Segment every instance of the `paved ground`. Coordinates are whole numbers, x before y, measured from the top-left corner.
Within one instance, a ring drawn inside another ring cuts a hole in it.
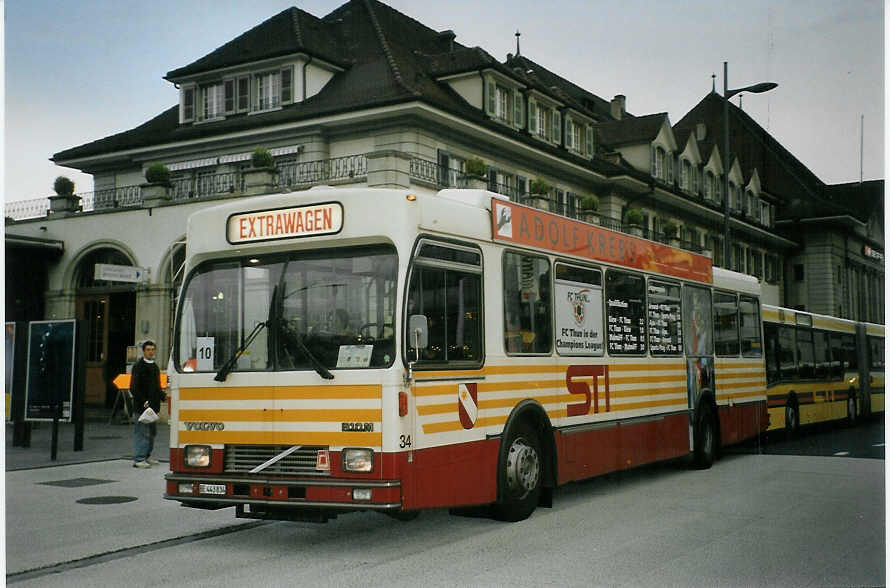
[[[109,424],[107,419],[99,419],[85,422],[84,429],[83,451],[74,451],[74,424],[60,423],[56,461],[51,461],[51,442],[52,422],[32,423],[31,446],[27,448],[21,447],[13,447],[13,426],[7,423],[5,439],[5,468],[7,472],[29,468],[88,462],[120,458],[131,459],[133,450],[133,425]],[[158,430],[153,457],[165,462],[169,461],[169,426],[165,423],[159,423]]]

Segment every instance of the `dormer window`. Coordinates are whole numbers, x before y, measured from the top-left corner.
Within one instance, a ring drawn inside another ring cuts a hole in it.
[[[257,89],[256,95],[255,110],[269,110],[279,107],[281,103],[280,78],[280,73],[278,71],[255,75],[256,90]]]
[[[522,127],[523,121],[524,102],[522,93],[517,89],[488,78],[487,83],[487,91],[486,113],[497,121],[516,127]]]
[[[682,159],[680,166],[680,188],[685,191],[688,192],[692,191],[692,181],[691,181],[693,173],[691,163],[686,159]]]
[[[224,86],[222,83],[203,86],[200,89],[202,99],[201,114],[201,119],[206,120],[224,116],[225,112],[225,108],[224,99],[225,101]]]
[[[593,129],[591,125],[577,122],[570,114],[565,117],[565,145],[567,149],[577,154],[589,157],[593,156]]]
[[[183,87],[180,94],[181,103],[180,110],[180,122],[188,122],[194,120],[195,116],[195,88],[193,87]]]

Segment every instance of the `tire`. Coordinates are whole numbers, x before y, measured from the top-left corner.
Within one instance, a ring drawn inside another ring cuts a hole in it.
[[[493,507],[494,517],[499,520],[511,522],[521,521],[529,517],[536,508],[541,494],[543,477],[543,466],[540,442],[534,429],[525,422],[513,428],[503,445],[498,475],[500,494],[501,498]]]
[[[703,402],[700,407],[699,414],[695,427],[694,442],[694,464],[697,469],[709,469],[715,460],[717,443],[717,433],[715,420],[712,408],[707,402]]]
[[[848,393],[847,406],[848,415],[847,418],[847,424],[850,426],[855,426],[857,422],[857,407],[855,397],[853,392]]]
[[[792,437],[797,435],[800,427],[799,410],[796,403],[789,399],[785,408],[785,429],[787,437]]]

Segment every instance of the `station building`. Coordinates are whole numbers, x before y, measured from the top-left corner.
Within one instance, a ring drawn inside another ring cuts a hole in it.
[[[93,191],[6,204],[6,320],[82,318],[89,324],[87,403],[108,406],[115,395],[109,381],[124,369],[126,346],[148,338],[157,340],[160,358],[169,355],[176,297],[183,278],[186,223],[191,212],[224,200],[305,189],[317,185],[395,187],[432,192],[447,187],[483,187],[523,203],[712,256],[715,264],[753,275],[762,280],[764,302],[883,324],[883,181],[827,186],[737,106],[729,104],[730,165],[723,169],[723,98],[712,91],[674,125],[666,113],[633,115],[622,94],[605,100],[516,51],[501,61],[480,48],[460,45],[453,30],[436,31],[376,0],[352,0],[320,18],[294,7],[285,10],[193,62],[169,71],[163,79],[179,88],[179,102],[137,127],[54,154],[54,163],[93,175]],[[172,173],[169,185],[147,184],[144,172],[151,163],[163,163]],[[731,258],[723,258],[724,200],[731,202]],[[274,155],[274,168],[253,168],[250,154],[260,146]],[[106,268],[132,267],[117,277]],[[729,174],[729,194],[723,194],[724,175]]]

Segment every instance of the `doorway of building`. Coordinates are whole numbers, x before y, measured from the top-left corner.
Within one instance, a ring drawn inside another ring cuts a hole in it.
[[[135,330],[136,285],[106,280],[96,277],[95,267],[97,263],[129,266],[133,264],[123,252],[112,248],[101,248],[88,253],[80,263],[76,284],[76,318],[85,321],[87,334],[85,403],[89,406],[100,407],[112,407],[117,391],[112,382],[117,375],[126,372],[126,347],[134,344]]]
[[[112,381],[117,375],[126,372],[126,347],[134,344],[135,328],[135,292],[114,292],[116,293],[82,295],[77,297],[77,318],[86,321],[87,336],[86,379],[85,401],[87,405],[111,407],[116,394]]]

